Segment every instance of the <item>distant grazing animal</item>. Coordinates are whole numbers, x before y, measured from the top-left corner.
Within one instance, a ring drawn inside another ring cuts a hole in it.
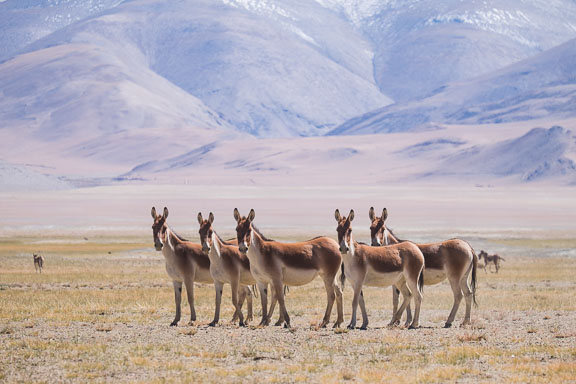
[[[466,301],[466,311],[462,326],[470,323],[472,301],[476,303],[475,295],[476,289],[476,277],[478,258],[471,246],[465,240],[455,239],[440,242],[423,244],[416,244],[423,254],[425,259],[424,280],[424,285],[435,285],[447,279],[452,289],[454,298],[452,309],[444,327],[451,327],[463,296]],[[386,226],[385,222],[388,216],[387,208],[383,209],[381,217],[376,217],[373,206],[369,211],[371,237],[372,245],[377,246],[402,243]],[[393,288],[393,305],[395,311],[398,304],[398,291]],[[411,316],[409,305],[407,311],[407,323],[409,323]],[[471,273],[471,281],[469,286],[468,280]]]
[[[325,314],[320,327],[324,327],[329,323],[334,301],[336,301],[338,316],[333,327],[338,327],[343,321],[342,292],[336,280],[336,276],[341,267],[342,259],[336,241],[327,237],[319,237],[306,241],[294,243],[282,243],[267,239],[252,225],[256,212],[252,209],[247,217],[242,217],[237,209],[234,209],[234,217],[237,222],[236,230],[239,248],[242,253],[246,254],[250,262],[250,271],[257,282],[261,297],[262,307],[262,318],[261,325],[266,325],[270,322],[267,313],[267,285],[271,284],[276,293],[281,313],[284,318],[285,326],[290,328],[290,318],[286,309],[284,294],[284,285],[300,286],[311,282],[316,276],[320,276],[325,286],[327,297],[327,304]]]
[[[210,259],[202,250],[202,245],[193,243],[182,238],[170,229],[166,222],[169,213],[167,208],[165,207],[162,215],[157,214],[155,207],[152,207],[151,214],[154,221],[152,226],[155,250],[161,251],[165,259],[167,273],[172,278],[175,296],[176,312],[175,318],[170,325],[176,327],[181,317],[181,307],[182,285],[184,282],[186,288],[191,314],[189,325],[192,325],[196,320],[196,314],[194,304],[194,282],[210,284],[214,282],[210,274]]]
[[[487,266],[491,273],[492,272],[491,265],[494,265],[495,269],[495,271],[497,274],[500,268],[500,260],[505,261],[505,259],[496,254],[492,255],[488,255],[483,249],[479,254],[479,257],[480,261],[483,257],[484,259],[484,269],[486,273],[486,271]]]
[[[44,260],[45,260],[43,256],[38,254],[33,254],[34,265],[35,267],[36,272],[42,273],[42,269],[44,264]]]

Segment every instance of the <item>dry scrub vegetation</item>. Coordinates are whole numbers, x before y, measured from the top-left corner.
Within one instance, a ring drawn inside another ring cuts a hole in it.
[[[0,239],[0,382],[179,382],[448,382],[575,382],[576,375],[576,258],[499,253],[507,259],[498,275],[479,270],[478,309],[473,309],[473,326],[459,329],[463,307],[453,329],[441,329],[453,300],[447,283],[425,288],[420,330],[390,329],[384,327],[391,315],[391,289],[365,288],[365,295],[370,317],[369,330],[316,329],[325,305],[324,289],[319,279],[309,286],[291,288],[286,301],[295,327],[289,330],[271,326],[240,328],[229,323],[232,313],[229,288],[225,289],[221,326],[214,328],[206,327],[213,315],[214,295],[212,286],[198,286],[196,301],[199,323],[195,326],[186,326],[190,308],[183,306],[183,319],[179,327],[169,327],[174,309],[172,288],[160,253],[153,252],[149,238],[75,239],[63,237],[55,240],[24,238]],[[575,245],[567,240],[537,242],[533,239],[499,242],[501,247],[561,248]],[[31,253],[40,250],[46,258],[44,274],[35,274]],[[345,321],[349,322],[351,289],[345,288]],[[255,309],[257,315],[260,307],[257,299]]]

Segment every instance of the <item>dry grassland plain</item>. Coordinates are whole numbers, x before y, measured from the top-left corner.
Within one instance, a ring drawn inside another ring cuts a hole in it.
[[[147,208],[137,219],[142,221],[142,227],[133,234],[121,229],[132,226],[134,218],[114,220],[113,212],[98,212],[102,224],[108,216],[117,229],[87,227],[80,221],[77,228],[64,227],[65,216],[53,227],[44,226],[49,218],[41,216],[27,228],[22,222],[16,231],[5,223],[15,217],[4,218],[0,249],[0,382],[269,382],[397,382],[401,383],[488,382],[542,382],[563,383],[576,381],[576,240],[571,229],[530,231],[514,229],[497,232],[477,228],[460,232],[435,228],[432,235],[422,232],[423,224],[406,229],[404,237],[427,240],[461,234],[479,251],[483,249],[505,257],[499,274],[478,270],[478,308],[473,308],[471,327],[461,328],[463,304],[452,329],[442,329],[452,304],[452,295],[448,283],[425,287],[420,329],[386,328],[391,315],[392,289],[364,288],[370,322],[368,330],[318,329],[326,301],[323,285],[319,279],[306,286],[290,288],[287,304],[294,328],[256,327],[261,304],[255,299],[255,320],[246,329],[230,323],[232,309],[229,286],[225,287],[220,325],[212,328],[207,325],[212,319],[214,307],[213,286],[198,285],[196,291],[197,324],[187,325],[190,311],[184,298],[182,322],[176,327],[168,327],[174,315],[173,289],[165,271],[162,254],[152,248],[150,207],[162,199],[143,198]],[[262,226],[267,235],[289,241],[304,239],[305,235],[297,230]],[[47,259],[42,275],[35,272],[31,253],[40,251]],[[197,239],[190,212],[188,227],[173,225],[174,229],[193,240]],[[347,285],[344,292],[345,325],[350,320],[352,289]],[[366,223],[358,223],[357,237],[365,241]],[[221,232],[224,237],[232,235],[232,225],[228,224]],[[171,214],[177,224],[184,221],[175,209]],[[325,234],[335,237],[330,231],[327,223]]]

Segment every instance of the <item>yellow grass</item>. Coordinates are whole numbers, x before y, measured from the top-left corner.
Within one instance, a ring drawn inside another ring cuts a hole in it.
[[[241,329],[228,323],[233,314],[228,287],[222,301],[221,325],[213,329],[206,326],[213,316],[214,294],[212,286],[198,286],[196,290],[197,326],[186,326],[190,313],[184,294],[180,327],[168,327],[174,315],[173,291],[160,253],[154,251],[145,239],[102,239],[84,242],[63,237],[59,242],[47,242],[41,239],[20,238],[0,241],[0,356],[0,380],[10,382],[85,382],[91,380],[142,382],[361,382],[438,383],[458,381],[557,382],[573,381],[575,377],[576,333],[566,326],[575,322],[576,301],[576,260],[569,258],[509,257],[498,275],[478,270],[478,309],[473,309],[473,327],[457,328],[464,314],[461,307],[453,329],[441,329],[453,302],[448,283],[425,287],[421,330],[386,329],[391,313],[391,289],[365,288],[364,293],[370,319],[369,331],[317,328],[326,300],[323,285],[319,279],[307,286],[291,288],[286,301],[294,326],[291,331],[275,327]],[[39,247],[47,259],[43,275],[35,273],[31,256]],[[345,325],[349,322],[352,291],[348,284],[344,292]],[[259,322],[260,302],[255,299],[255,325]],[[531,239],[517,245],[524,247],[533,243]],[[559,247],[565,243],[551,243]]]

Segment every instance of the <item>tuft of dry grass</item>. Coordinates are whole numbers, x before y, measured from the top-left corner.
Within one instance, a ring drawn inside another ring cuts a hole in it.
[[[478,273],[478,308],[472,308],[472,327],[460,328],[464,302],[451,329],[441,328],[452,305],[452,294],[447,283],[425,288],[421,319],[422,328],[414,331],[385,327],[391,316],[391,289],[365,287],[364,292],[370,322],[368,331],[318,328],[326,300],[323,284],[319,278],[307,286],[291,288],[285,300],[294,328],[248,326],[244,329],[227,322],[234,315],[227,286],[222,301],[221,325],[213,328],[206,326],[213,314],[214,291],[211,286],[197,285],[195,302],[198,320],[194,326],[186,326],[190,313],[184,296],[180,326],[168,327],[174,315],[173,291],[161,256],[140,239],[100,239],[84,243],[65,238],[55,242],[25,238],[0,241],[1,276],[0,288],[0,356],[0,380],[10,382],[83,382],[95,380],[141,382],[321,382],[407,382],[501,381],[536,382],[544,379],[555,384],[573,380],[576,359],[575,334],[571,329],[576,325],[576,286],[573,282],[576,261],[569,258],[508,258],[499,274]],[[42,275],[36,274],[26,252],[39,244],[46,245],[47,267]],[[352,290],[348,285],[344,292],[345,325],[350,319]],[[255,319],[259,317],[259,301],[255,299]]]

